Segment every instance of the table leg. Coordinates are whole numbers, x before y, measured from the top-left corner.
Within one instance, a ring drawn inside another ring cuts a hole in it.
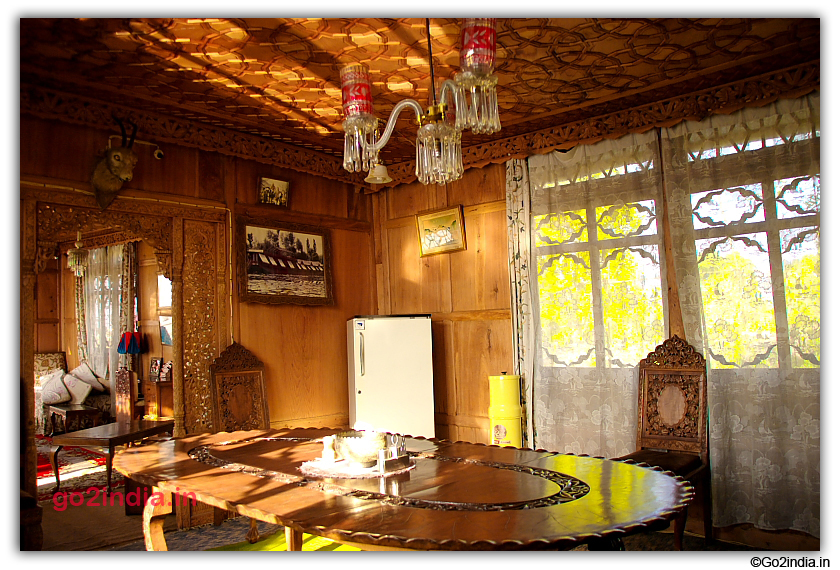
[[[289,527],[285,527],[285,533],[287,545],[287,551],[302,551],[303,533],[295,530]]]
[[[56,415],[55,412],[51,412],[50,416],[51,430],[50,437],[54,436],[56,431],[55,418]]]
[[[62,446],[57,446],[51,453],[50,461],[54,471],[56,482],[56,486],[53,492],[58,492],[60,485],[59,471],[58,460],[58,455],[59,451],[64,447]]]
[[[166,515],[172,514],[172,500],[166,500],[160,501],[156,500],[148,500],[143,511],[143,526],[144,540],[147,551],[168,551],[163,531]],[[158,487],[152,487],[152,496],[164,496]],[[166,496],[170,496],[167,492]]]
[[[109,449],[106,461],[107,481],[106,496],[110,496],[111,492],[112,480],[112,464],[115,448],[115,444],[109,441]]]

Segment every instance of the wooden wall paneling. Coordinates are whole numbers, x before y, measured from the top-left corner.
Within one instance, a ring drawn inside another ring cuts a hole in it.
[[[454,416],[457,407],[456,402],[455,368],[454,364],[453,323],[448,320],[441,320],[433,319],[432,325],[433,343],[433,369],[435,413],[435,436],[444,439],[452,439],[450,428],[450,416]]]
[[[461,179],[447,185],[449,205],[463,205],[464,207],[500,201],[505,202],[505,164],[492,164],[485,167],[467,169]]]
[[[346,321],[356,315],[373,313],[374,307],[370,292],[371,286],[370,233],[357,231],[331,230],[331,238],[335,304],[331,306],[264,305],[256,303],[240,303],[240,343],[251,351],[266,365],[266,386],[270,420],[273,427],[300,425],[346,426],[348,411],[346,335]]]
[[[460,425],[473,429],[476,434],[485,427],[489,430],[489,395],[488,376],[512,371],[511,325],[509,320],[476,321],[464,320],[453,322],[453,337],[455,348],[454,362],[456,389],[456,408],[454,413]]]
[[[450,283],[450,260],[448,254],[420,257],[420,246],[414,217],[386,223],[388,254],[388,272],[391,306],[391,314],[433,313],[451,311],[452,305]]]
[[[60,350],[60,329],[59,306],[61,297],[60,290],[60,272],[57,259],[48,259],[45,268],[36,275],[35,306],[35,326],[36,352],[55,352]]]
[[[372,235],[373,258],[376,290],[376,314],[386,315],[391,313],[391,308],[389,278],[389,261],[387,235],[384,226],[387,205],[386,201],[387,193],[381,192],[372,196],[372,218],[373,222]]]
[[[409,216],[413,217],[416,213],[428,210],[447,207],[448,203],[446,195],[446,187],[437,185],[425,185],[415,182],[398,186],[385,191],[387,207],[387,220],[393,220]]]
[[[138,268],[138,308],[139,330],[143,335],[148,351],[140,355],[139,361],[140,375],[143,380],[141,385],[145,403],[145,413],[163,415],[154,382],[150,380],[149,371],[152,358],[163,358],[163,351],[160,334],[160,324],[158,312],[158,271],[157,260],[152,247],[146,241],[140,241],[137,246]]]
[[[20,176],[35,175],[58,179],[66,179],[88,182],[97,160],[97,155],[105,149],[107,142],[107,134],[102,130],[72,125],[58,121],[49,121],[22,115],[20,127],[21,138],[20,153]],[[34,144],[27,141],[39,141]]]
[[[453,311],[464,311],[509,308],[510,300],[509,271],[507,257],[507,220],[504,202],[494,202],[486,205],[466,207],[464,212],[467,249],[450,255],[453,267],[457,267],[457,271],[453,271],[451,283]]]
[[[199,151],[197,156],[198,170],[198,183],[196,188],[197,196],[206,199],[222,202],[226,202],[225,157],[217,153],[213,153],[204,151]]]
[[[211,180],[216,169],[206,161],[200,161],[201,150],[171,145],[159,145],[164,154],[163,159],[156,159],[153,155],[157,143],[146,138],[142,131],[138,131],[135,143],[132,148],[138,156],[138,162],[134,169],[132,180],[123,185],[123,190],[132,190],[141,195],[146,192],[163,193],[175,196],[195,198],[212,198],[215,194],[211,184],[208,191],[201,182]],[[112,144],[119,143],[119,138],[112,139]],[[107,143],[107,135],[104,135],[103,146]]]

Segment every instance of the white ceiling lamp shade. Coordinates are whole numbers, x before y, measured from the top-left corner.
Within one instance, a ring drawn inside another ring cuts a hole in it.
[[[491,133],[500,130],[495,90],[496,78],[491,74],[495,63],[495,19],[466,19],[462,27],[461,69],[455,81],[448,79],[442,82],[439,100],[432,89],[433,103],[425,112],[420,104],[410,99],[401,100],[393,109],[380,137],[375,119],[369,70],[362,64],[348,65],[341,70],[342,94],[342,105],[345,116],[343,124],[345,136],[344,168],[351,172],[368,171],[372,173],[366,181],[380,180],[388,177],[383,165],[379,164],[379,152],[389,140],[400,112],[408,106],[412,109],[420,126],[417,134],[415,175],[422,184],[445,184],[461,178],[464,173],[461,148],[461,131],[468,127],[476,133]],[[428,35],[431,82],[434,88],[434,69],[432,64],[431,39]],[[378,176],[373,173],[377,166],[383,166]],[[429,19],[425,24],[429,31]]]

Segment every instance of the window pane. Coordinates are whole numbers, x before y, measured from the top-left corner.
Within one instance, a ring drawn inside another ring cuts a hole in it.
[[[778,358],[776,348],[776,329],[771,288],[769,256],[767,252],[767,237],[763,232],[722,238],[697,240],[696,247],[701,284],[701,292],[712,368],[753,367],[778,367]]]
[[[605,250],[601,251],[601,285],[607,348],[606,367],[635,366],[664,336],[664,323],[658,247],[651,245],[636,247]]]
[[[586,221],[586,211],[580,210],[547,214],[534,216],[534,230],[536,245],[557,245],[567,243],[587,242],[588,236]]]
[[[571,366],[594,367],[596,362],[594,350],[594,321],[592,305],[592,287],[588,252],[582,252],[542,256],[538,258],[539,268],[538,279],[540,310],[540,325],[542,333],[542,350],[541,360],[543,366]]]
[[[655,205],[653,200],[647,200],[641,202],[600,207],[596,208],[598,240],[604,240],[623,237],[642,235],[655,235],[657,231],[655,212]]]
[[[820,211],[820,175],[789,178],[774,181],[774,188],[777,205],[777,218],[784,219],[815,214]]]
[[[761,184],[751,184],[746,186],[723,189],[719,189],[691,194],[694,224],[695,229],[724,226],[736,222],[760,222],[765,220]]]
[[[793,368],[815,368],[820,366],[820,242],[819,229],[814,227],[791,230],[784,230],[780,232],[785,284],[785,294],[791,351],[791,360]]]

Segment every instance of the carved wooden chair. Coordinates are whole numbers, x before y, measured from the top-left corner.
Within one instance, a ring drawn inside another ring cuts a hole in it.
[[[695,500],[702,502],[705,539],[708,544],[712,539],[710,472],[707,427],[706,361],[684,338],[674,335],[650,353],[639,364],[639,412],[637,432],[637,451],[616,459],[618,461],[632,461],[662,468],[689,481],[695,489]],[[684,509],[675,522],[675,548],[680,551],[689,509]]]
[[[224,431],[229,432],[241,430],[266,429],[270,427],[267,401],[265,392],[264,365],[255,355],[238,343],[234,342],[224,350],[221,354],[211,365],[212,419],[214,432]]]
[[[264,365],[254,354],[238,343],[234,342],[223,351],[213,362],[210,367],[213,432],[230,432],[242,430],[269,429],[270,425],[264,375]],[[251,518],[247,540],[252,543],[260,539],[256,520]],[[214,524],[220,524],[225,512],[214,508]]]

